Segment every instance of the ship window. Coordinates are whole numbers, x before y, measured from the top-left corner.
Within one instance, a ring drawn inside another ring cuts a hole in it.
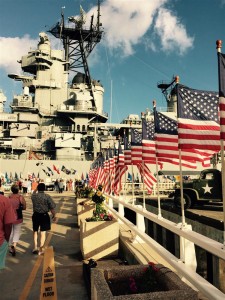
[[[80,131],[80,125],[77,125],[77,131]]]
[[[82,125],[82,131],[85,131],[85,125]]]

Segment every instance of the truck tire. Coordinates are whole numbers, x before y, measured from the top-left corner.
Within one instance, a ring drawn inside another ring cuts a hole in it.
[[[184,209],[186,209],[190,208],[193,204],[191,199],[189,195],[184,193],[183,195],[184,201]],[[177,196],[174,198],[174,202],[176,207],[181,208],[181,196],[179,196],[181,195]]]

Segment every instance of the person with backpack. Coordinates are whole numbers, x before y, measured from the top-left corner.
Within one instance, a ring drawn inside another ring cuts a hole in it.
[[[24,198],[20,193],[19,195],[19,187],[17,184],[13,184],[11,188],[12,193],[9,197],[11,203],[16,215],[17,219],[12,225],[12,229],[11,234],[9,240],[9,251],[14,257],[16,254],[16,248],[17,244],[19,241],[21,233],[21,229],[23,221],[23,215],[22,211],[27,209],[26,208],[26,202]]]

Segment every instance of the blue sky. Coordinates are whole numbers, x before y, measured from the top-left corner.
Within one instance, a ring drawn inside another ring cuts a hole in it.
[[[216,47],[216,40],[221,39],[224,43],[224,53],[225,51],[225,0],[101,0],[101,19],[104,30],[104,36],[91,55],[89,63],[91,75],[94,79],[100,80],[105,89],[104,104],[104,111],[111,114],[111,122],[119,122],[130,114],[139,114],[147,108],[152,108],[152,100],[156,99],[158,107],[166,107],[166,101],[161,92],[157,87],[157,83],[162,80],[170,82],[175,74],[180,76],[180,83],[196,89],[218,91],[218,77]],[[60,19],[61,8],[65,6],[64,11],[65,18],[78,15],[80,4],[87,14],[87,25],[89,25],[88,17],[92,14],[97,14],[96,5],[98,0],[0,0],[0,86],[7,98],[6,108],[12,100],[14,94],[22,92],[21,83],[14,81],[7,76],[8,73],[20,73],[20,65],[16,62],[31,49],[35,49],[39,38],[39,32],[46,31]],[[49,34],[53,44],[58,47],[60,41],[54,41],[53,37]]]

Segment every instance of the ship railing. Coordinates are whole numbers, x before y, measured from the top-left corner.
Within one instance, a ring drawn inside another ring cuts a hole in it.
[[[162,112],[173,112],[174,111],[172,107],[157,107],[157,111]]]
[[[174,191],[175,187],[175,182],[162,182],[157,184],[157,183],[153,185],[151,196],[164,195],[168,195]],[[134,189],[134,193],[137,194],[143,194],[143,183],[139,182],[140,183],[133,182],[135,183],[129,182],[131,183],[124,183],[126,182],[122,183],[122,192],[125,193],[132,193],[133,188]],[[146,188],[144,188],[144,191],[147,196],[148,192]]]
[[[84,107],[77,105],[60,105],[56,108],[58,108],[58,110],[63,111],[97,111],[97,109],[95,108],[88,107]]]
[[[85,158],[81,156],[69,155],[57,155],[57,160],[73,161],[84,161],[85,159]]]
[[[31,101],[18,101],[18,103],[13,102],[12,105],[13,106],[19,107],[23,107],[32,108],[39,109],[39,105],[35,103],[34,103]]]
[[[125,225],[129,230],[133,238],[133,242],[141,244],[143,249],[143,243],[145,243],[159,255],[165,261],[171,266],[179,276],[189,282],[196,290],[201,292],[207,299],[214,300],[225,299],[225,294],[216,287],[201,276],[196,271],[196,261],[195,246],[197,246],[212,254],[216,258],[225,260],[225,248],[223,244],[196,232],[192,231],[191,225],[180,223],[174,223],[162,217],[159,209],[158,214],[147,211],[144,205],[136,205],[134,199],[128,199],[124,196],[117,197],[105,194],[106,199],[105,204],[106,208],[110,211],[122,226]],[[161,227],[163,230],[167,230],[180,238],[179,258],[174,255],[144,232],[146,231],[145,220],[148,220],[154,224]],[[136,225],[124,217],[124,209],[126,208],[132,211],[136,214]],[[118,206],[118,211],[112,208]]]
[[[175,187],[175,182],[164,182],[160,183],[157,183],[153,185],[153,186],[152,194],[150,195],[154,196],[160,194],[167,195],[174,191]]]
[[[72,126],[59,126],[58,129],[59,132],[72,132]]]
[[[0,159],[7,159],[18,160],[19,156],[18,158],[18,155],[12,154],[0,154]]]
[[[76,105],[61,105],[57,106],[57,108],[59,111],[74,112],[97,112],[97,108],[95,107],[80,107]],[[104,116],[104,117],[108,117],[108,113],[104,112],[100,112],[102,113],[98,113],[100,114]]]

